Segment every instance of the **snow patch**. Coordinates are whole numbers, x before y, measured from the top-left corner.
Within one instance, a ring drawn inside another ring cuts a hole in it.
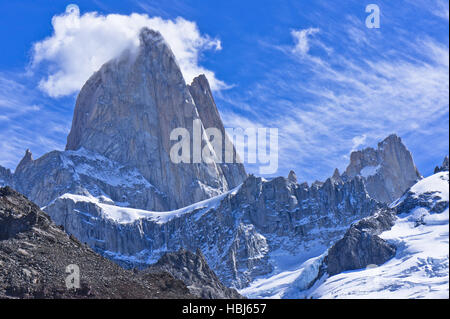
[[[375,175],[377,173],[381,166],[379,165],[375,166],[367,166],[365,167],[361,170],[359,175],[360,175],[365,178]]]
[[[168,222],[174,218],[179,217],[185,214],[196,211],[196,219],[199,219],[203,214],[211,209],[216,208],[227,195],[236,193],[240,187],[240,185],[232,190],[223,194],[176,210],[163,212],[156,212],[112,205],[109,201],[102,196],[98,198],[92,196],[76,195],[67,193],[59,197],[59,199],[69,199],[75,202],[84,202],[93,203],[101,209],[104,218],[110,219],[119,224],[125,224],[132,223],[140,219],[147,219],[155,222],[159,224],[163,224]]]

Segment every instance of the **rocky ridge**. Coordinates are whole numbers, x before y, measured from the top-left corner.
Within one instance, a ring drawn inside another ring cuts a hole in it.
[[[324,250],[342,237],[351,223],[370,215],[375,211],[388,206],[370,197],[367,191],[364,177],[357,175],[353,178],[341,177],[337,170],[332,177],[321,183],[308,184],[295,182],[292,173],[289,178],[279,177],[268,181],[250,175],[241,186],[230,192],[205,202],[177,211],[168,212],[159,214],[120,209],[120,216],[131,216],[122,220],[114,219],[118,208],[111,205],[99,203],[96,199],[80,196],[76,197],[68,195],[60,197],[49,205],[45,209],[58,224],[62,224],[68,232],[85,241],[97,251],[127,267],[143,267],[154,262],[167,251],[176,251],[183,248],[193,251],[201,250],[210,266],[226,285],[241,288],[247,286],[253,279],[272,273],[277,267],[277,259],[272,253],[282,251],[288,256],[300,259],[319,250]]]
[[[199,249],[195,253],[182,249],[176,252],[165,253],[157,262],[144,270],[143,273],[154,273],[167,272],[176,278],[181,280],[185,283],[192,294],[204,299],[239,299],[244,298],[234,289],[228,288],[222,284],[220,280],[214,272],[209,267],[203,255]]]
[[[8,187],[0,188],[0,298],[155,298],[195,298],[181,280],[176,279],[166,272],[147,274],[138,277],[131,271],[125,270],[109,260],[97,254],[87,246],[81,243],[72,236],[68,236],[62,229],[54,224],[47,215],[25,197]],[[66,266],[77,264],[80,270],[80,287],[67,289],[66,284]]]

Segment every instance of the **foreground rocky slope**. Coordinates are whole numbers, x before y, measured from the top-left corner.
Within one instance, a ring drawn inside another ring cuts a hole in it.
[[[230,289],[223,285],[218,277],[209,267],[203,255],[199,249],[195,254],[182,248],[178,251],[164,254],[157,263],[153,264],[142,272],[143,274],[152,273],[168,272],[176,278],[182,280],[188,287],[191,293],[205,299],[239,299],[244,298],[234,289]]]
[[[168,272],[149,273],[138,277],[131,271],[125,270],[105,258],[100,256],[74,238],[67,235],[63,230],[52,223],[47,215],[24,197],[10,188],[0,188],[0,298],[194,298],[182,281],[174,278]],[[65,282],[67,276],[66,267],[73,264],[79,265],[80,273],[80,289],[67,289]]]

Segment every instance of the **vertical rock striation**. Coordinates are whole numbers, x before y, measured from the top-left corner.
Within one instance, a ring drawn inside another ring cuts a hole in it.
[[[167,195],[170,208],[178,208],[219,194],[240,184],[246,175],[242,164],[225,165],[198,163],[192,164],[186,163],[174,164],[170,158],[170,149],[174,142],[169,139],[172,130],[179,127],[188,129],[192,136],[193,121],[197,119],[204,120],[202,129],[210,124],[224,132],[223,126],[209,88],[206,78],[201,76],[190,86],[186,85],[179,67],[171,50],[159,32],[144,28],[140,34],[140,46],[137,52],[124,52],[121,57],[107,63],[86,82],[77,99],[72,126],[67,142],[66,150],[76,150],[83,148],[95,152],[121,164],[136,168],[150,183]]]

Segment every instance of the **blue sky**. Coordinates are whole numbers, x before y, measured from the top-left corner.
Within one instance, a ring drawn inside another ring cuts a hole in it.
[[[0,37],[2,44],[0,55],[0,165],[14,169],[28,147],[36,158],[54,149],[63,149],[70,126],[76,95],[85,79],[103,60],[133,42],[128,31],[143,23],[162,30],[177,57],[187,80],[198,73],[205,72],[215,90],[214,94],[226,127],[277,127],[279,131],[279,169],[276,175],[285,175],[294,168],[300,181],[322,180],[331,175],[335,167],[345,170],[351,150],[373,145],[391,133],[398,133],[411,151],[422,175],[429,175],[449,151],[449,64],[449,10],[447,1],[284,1],[183,1],[175,0],[153,1],[0,1]],[[370,29],[365,26],[365,6],[370,3],[378,4],[381,14],[380,29]],[[80,12],[76,22],[65,9],[72,2],[78,6]],[[75,22],[81,24],[75,35],[67,32]],[[248,166],[248,170],[257,172],[256,167]]]

